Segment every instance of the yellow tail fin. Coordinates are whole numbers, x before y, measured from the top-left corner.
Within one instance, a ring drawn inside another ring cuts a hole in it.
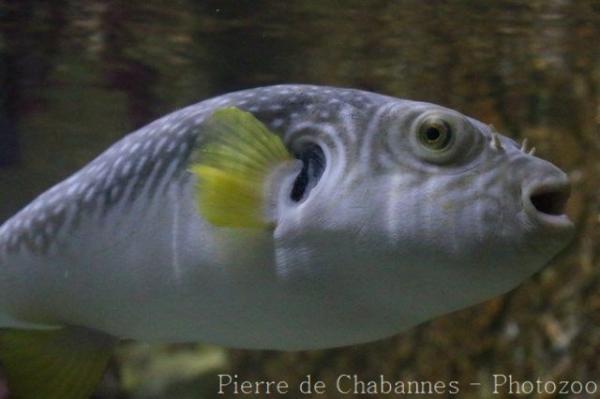
[[[68,327],[57,330],[19,330],[13,329],[0,331],[0,360],[6,373],[11,399],[86,399],[91,395],[102,377],[117,339],[85,329]]]

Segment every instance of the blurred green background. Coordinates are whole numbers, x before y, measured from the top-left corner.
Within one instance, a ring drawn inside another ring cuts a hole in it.
[[[91,0],[19,1],[0,0],[0,222],[6,219],[42,191],[69,175],[127,132],[177,108],[228,91],[276,83],[311,83],[353,87],[442,104],[494,125],[504,134],[519,139],[527,136],[541,155],[568,171],[574,186],[568,212],[577,224],[578,238],[543,271],[506,296],[425,324],[385,341],[334,350],[290,353],[230,350],[204,345],[151,346],[131,343],[122,346],[96,398],[169,399],[229,397],[217,394],[218,373],[238,374],[241,380],[286,379],[293,388],[307,373],[333,387],[339,374],[357,374],[362,380],[377,379],[381,373],[389,380],[461,381],[461,398],[510,397],[505,391],[492,396],[492,374],[511,374],[515,380],[563,380],[596,381],[600,398],[600,6],[599,0],[406,1],[225,1]],[[325,398],[354,397],[329,388]],[[559,396],[534,394],[525,396],[544,398]]]

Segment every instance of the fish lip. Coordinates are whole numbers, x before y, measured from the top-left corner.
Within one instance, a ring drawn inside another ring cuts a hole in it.
[[[554,178],[533,183],[527,186],[523,191],[523,207],[530,219],[540,226],[550,230],[562,233],[571,233],[574,229],[574,224],[570,219],[565,212],[566,205],[570,196],[571,186],[567,178]],[[542,211],[538,209],[534,203],[534,197],[547,194],[556,198],[558,211],[551,213]]]

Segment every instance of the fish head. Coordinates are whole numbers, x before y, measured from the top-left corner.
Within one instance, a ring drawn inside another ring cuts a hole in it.
[[[481,301],[510,290],[543,266],[568,244],[573,235],[574,225],[564,213],[570,187],[566,174],[553,164],[537,157],[511,139],[500,134],[492,127],[453,110],[427,103],[399,100],[390,102],[367,114],[359,112],[343,121],[318,127],[299,135],[289,145],[304,165],[294,184],[287,187],[288,196],[279,212],[279,221],[275,236],[278,246],[284,249],[279,260],[285,270],[292,270],[301,263],[318,265],[315,276],[330,272],[333,281],[353,273],[365,282],[371,279],[375,290],[389,285],[388,294],[423,296],[422,305],[431,291],[443,293],[447,299],[431,301],[431,307],[440,308],[423,313],[441,313]],[[347,120],[352,120],[354,135],[349,134]]]

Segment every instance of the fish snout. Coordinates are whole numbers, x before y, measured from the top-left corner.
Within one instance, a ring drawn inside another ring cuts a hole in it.
[[[524,188],[522,192],[522,201],[525,212],[533,222],[543,228],[562,233],[566,233],[570,234],[573,230],[574,226],[572,222],[566,214],[567,203],[571,192],[571,185],[567,176],[557,168],[553,167],[556,172],[547,177],[530,182]]]

